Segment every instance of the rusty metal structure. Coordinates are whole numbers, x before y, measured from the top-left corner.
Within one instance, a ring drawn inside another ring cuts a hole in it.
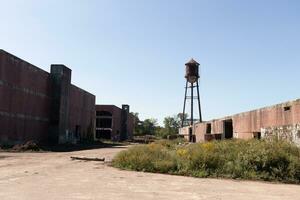
[[[199,81],[200,76],[199,75],[199,68],[200,64],[196,61],[192,59],[187,63],[185,64],[186,68],[186,72],[185,76],[186,80],[185,92],[184,99],[183,112],[182,127],[187,126],[193,126],[194,122],[202,122],[201,104],[200,102]],[[186,105],[188,98],[190,101],[191,108],[190,115],[190,119],[186,119],[186,113],[187,115],[186,109]],[[195,119],[194,116],[194,100],[196,100],[198,104],[199,118],[200,119]],[[194,137],[193,139],[192,128],[189,132],[189,141],[191,142],[195,141]],[[197,95],[195,97],[194,93],[194,89],[196,88]],[[190,97],[188,94],[188,89],[190,89]]]

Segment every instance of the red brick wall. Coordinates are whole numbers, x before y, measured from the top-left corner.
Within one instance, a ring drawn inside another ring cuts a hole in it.
[[[203,142],[205,139],[206,129],[207,123],[198,123],[194,125],[194,133],[196,136],[196,142]],[[186,134],[188,135],[188,130],[187,128]]]
[[[71,85],[70,94],[69,101],[70,99],[69,118],[69,125],[68,123],[69,129],[73,132],[75,132],[76,126],[80,126],[81,130],[81,138],[84,139],[93,138],[94,136],[95,124],[95,96],[73,85]]]
[[[113,105],[96,105],[96,111],[106,111],[111,113],[113,118],[112,119],[112,132],[111,137],[114,138],[119,137],[119,135],[121,131],[121,109]]]
[[[0,127],[0,141],[5,142],[31,140],[37,140],[39,141],[47,139],[47,134],[49,123],[49,116],[51,103],[50,94],[51,90],[49,73],[46,72],[12,55],[6,52],[0,50]]]
[[[122,127],[121,126],[121,122],[122,118],[121,117],[122,113],[122,109],[114,105],[96,105],[96,111],[106,111],[111,113],[113,118],[112,119],[112,136],[111,134],[112,139],[119,139]],[[130,114],[128,116],[127,130],[128,134],[128,139],[130,139],[133,137],[134,123],[134,116]]]
[[[212,123],[212,134],[218,134],[223,133],[224,128],[223,125],[223,121],[229,119],[233,119],[233,127],[234,137],[237,138],[246,139],[253,138],[253,133],[257,132],[261,132],[261,128],[276,127],[284,126],[289,125],[294,125],[300,122],[300,100],[293,101],[284,103],[273,106],[260,109],[248,112],[238,114],[224,118],[211,121],[204,123],[198,124],[195,125],[195,132],[197,141],[202,141],[204,136],[206,132],[206,127],[205,129],[207,123]],[[288,107],[291,109],[286,111],[284,107]]]
[[[32,140],[39,142],[49,141],[49,137],[53,97],[51,74],[32,65],[0,49],[0,143],[17,143]],[[89,138],[93,139],[94,134],[95,112],[95,96],[69,83],[66,87],[70,87],[69,101],[68,108],[70,111],[67,117],[68,130],[75,133],[76,125],[81,126],[81,138]]]
[[[234,132],[238,133],[238,138],[251,138],[254,132],[260,132],[261,128],[274,127],[289,125],[295,124],[300,122],[300,104],[299,100],[294,101],[276,105],[271,107],[264,108],[259,110],[252,111],[235,115],[232,117],[233,119]],[[289,111],[284,110],[285,107],[290,107]]]

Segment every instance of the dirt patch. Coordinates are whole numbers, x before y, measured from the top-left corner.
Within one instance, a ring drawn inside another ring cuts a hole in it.
[[[7,158],[9,156],[4,156],[0,155],[0,160],[3,159]]]

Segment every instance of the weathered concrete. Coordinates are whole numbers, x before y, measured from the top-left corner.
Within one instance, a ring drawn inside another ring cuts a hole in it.
[[[202,179],[158,174],[142,173],[127,171],[122,171],[108,166],[100,162],[71,161],[70,156],[91,157],[105,157],[108,161],[118,152],[125,148],[108,148],[103,149],[66,153],[0,153],[0,199],[7,200],[72,200],[76,199],[93,200],[107,200],[111,199],[116,200],[151,200],[156,199],[165,200],[169,199],[176,200],[251,200],[255,199],[272,200],[295,200],[300,199],[300,186],[294,185],[274,184],[258,182],[208,179]]]
[[[291,125],[276,127],[262,128],[261,134],[262,132],[262,137],[267,138],[271,138],[275,137],[279,139],[284,139],[286,140],[295,142],[296,144],[300,146],[300,124],[295,124],[297,125]]]

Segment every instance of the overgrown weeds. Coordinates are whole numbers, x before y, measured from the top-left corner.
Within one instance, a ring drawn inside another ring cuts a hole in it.
[[[118,154],[113,161],[113,166],[123,169],[159,173],[163,173],[199,177],[211,177],[256,180],[274,181],[300,184],[300,149],[293,144],[279,140],[265,141],[267,140],[234,140],[218,141],[195,144],[187,144],[180,140],[170,141],[162,140],[146,145],[139,145],[131,148]]]

